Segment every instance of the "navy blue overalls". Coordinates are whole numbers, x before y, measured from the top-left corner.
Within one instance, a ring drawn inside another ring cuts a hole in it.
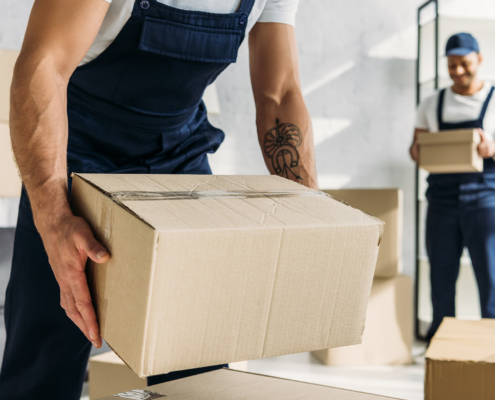
[[[433,321],[428,334],[428,339],[431,339],[445,316],[454,317],[456,285],[460,267],[460,260],[464,247],[468,248],[479,290],[481,311],[483,318],[495,318],[495,162],[492,158],[484,159],[484,172],[478,173],[431,174],[428,179],[429,185],[426,195],[429,203],[428,207],[426,227],[426,244],[431,270],[431,294],[433,309]],[[437,116],[440,131],[445,130],[475,128],[483,128],[484,117],[495,88],[492,87],[485,101],[478,119],[459,123],[445,123],[442,116],[445,90],[440,91],[437,108]]]
[[[96,59],[76,69],[70,80],[67,92],[69,132],[67,160],[69,172],[106,173],[211,174],[206,154],[215,152],[223,140],[225,133],[209,124],[202,98],[204,91],[229,64],[236,61],[238,49],[244,38],[247,24],[254,0],[243,0],[237,13],[223,14],[180,10],[152,0],[136,0],[130,18],[112,44]],[[0,400],[79,400],[91,345],[60,307],[60,293],[41,240],[34,225],[28,197],[23,190],[16,232],[11,276],[6,296],[5,313],[7,340],[0,377]],[[224,366],[215,366],[148,378],[149,385],[203,372]]]

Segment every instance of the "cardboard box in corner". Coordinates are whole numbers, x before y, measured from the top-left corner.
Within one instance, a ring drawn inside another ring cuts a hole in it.
[[[413,322],[413,287],[411,277],[399,276],[394,278],[375,278],[371,292],[362,344],[316,351],[312,353],[326,365],[387,365],[408,364],[412,362]]]
[[[147,386],[147,382],[146,378],[140,378],[112,351],[94,356],[89,359],[89,394],[90,400],[94,400],[117,393],[128,391],[141,388]]]
[[[340,189],[323,191],[341,200],[358,209],[374,216],[385,222],[385,229],[380,247],[375,273],[375,277],[385,278],[386,277],[390,278],[399,275],[402,271],[402,249],[403,227],[403,194],[401,189]]]
[[[83,175],[73,177],[72,202],[74,212],[88,220],[97,238],[110,250],[111,258],[105,265],[88,266],[88,279],[96,307],[102,335],[115,352],[141,377],[199,367],[361,343],[362,335],[383,223],[324,194],[276,176],[109,175]]]
[[[419,160],[418,164],[420,168],[432,173],[451,173],[474,172],[479,172],[483,171],[483,158],[477,153],[477,147],[480,142],[480,137],[479,132],[475,129],[468,129],[466,130],[457,130],[443,131],[435,133],[422,133],[418,135],[418,143],[420,147]]]
[[[177,380],[125,393],[121,393],[99,400],[133,399],[194,400],[198,399],[205,400],[316,400],[395,400],[391,398],[314,384],[225,369],[214,371]]]
[[[468,399],[485,400],[495,399],[495,319],[485,319],[476,321],[460,320],[453,318],[445,318],[437,332],[433,338],[426,354],[425,400],[464,400]]]
[[[12,151],[9,127],[8,123],[0,122],[0,197],[19,197],[21,193],[21,189],[22,185],[18,170],[14,160],[14,155]]]

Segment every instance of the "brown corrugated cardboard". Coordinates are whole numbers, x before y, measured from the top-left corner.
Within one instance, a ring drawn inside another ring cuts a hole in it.
[[[403,194],[401,189],[341,189],[339,190],[325,190],[325,192],[335,197],[344,201],[353,207],[372,215],[384,221],[386,227],[380,247],[375,273],[375,277],[393,277],[399,275],[402,271],[402,248],[403,226]]]
[[[17,167],[14,160],[11,145],[8,123],[0,122],[0,193],[0,197],[19,197],[21,192],[21,180],[19,176]]]
[[[87,219],[96,235],[113,255],[106,265],[88,266],[89,280],[97,310],[102,335],[113,349],[140,377],[203,366],[261,358],[360,343],[383,223],[329,197],[277,176],[111,175],[82,175],[74,176],[72,191],[73,211]],[[185,196],[178,199],[166,199],[172,191]],[[289,192],[290,196],[276,195],[273,191]]]
[[[362,344],[331,349],[316,351],[312,353],[325,364],[330,365],[382,365],[407,364],[412,361],[411,353],[413,338],[413,298],[412,279],[405,276],[384,279],[375,278],[371,292]]]
[[[0,50],[0,121],[7,122],[9,118],[10,86],[12,81],[14,66],[18,56],[19,52],[15,51],[5,50]]]
[[[429,172],[434,173],[478,172],[483,171],[483,158],[478,155],[477,147],[480,142],[480,137],[479,132],[475,129],[470,129],[466,130],[459,130],[443,131],[435,133],[422,133],[418,135],[418,142],[420,147],[419,156],[419,167],[424,169]]]
[[[107,397],[99,400],[132,399],[144,399],[149,400],[153,399],[174,400],[313,400],[391,400],[393,398],[358,392],[302,382],[237,371],[226,369],[222,369],[149,387],[142,390]]]
[[[454,318],[445,318],[437,332],[433,338],[426,354],[425,400],[493,400],[495,396],[495,319],[486,319],[475,321],[458,320]]]
[[[105,353],[89,358],[89,394],[90,400],[94,400],[117,393],[128,391],[145,387],[148,381],[144,378],[139,378],[113,351]]]

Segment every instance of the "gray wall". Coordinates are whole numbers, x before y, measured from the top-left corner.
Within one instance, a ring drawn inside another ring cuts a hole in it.
[[[317,166],[321,188],[358,187],[399,187],[404,190],[405,208],[404,257],[406,274],[413,275],[413,225],[414,169],[407,154],[414,119],[415,27],[416,8],[424,0],[301,0],[297,21],[297,34],[300,52],[301,79],[306,101],[315,125]],[[221,113],[211,117],[211,122],[225,130],[227,138],[222,148],[210,158],[214,173],[235,174],[266,174],[256,137],[254,105],[250,86],[246,42],[242,48],[238,63],[230,67],[217,82]],[[32,0],[0,0],[0,49],[19,49],[21,44]]]

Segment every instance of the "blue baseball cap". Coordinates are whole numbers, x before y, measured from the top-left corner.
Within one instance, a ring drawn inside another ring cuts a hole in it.
[[[464,56],[469,54],[473,52],[479,52],[480,51],[478,42],[471,34],[467,33],[459,33],[450,37],[447,42],[446,49],[446,56]]]

